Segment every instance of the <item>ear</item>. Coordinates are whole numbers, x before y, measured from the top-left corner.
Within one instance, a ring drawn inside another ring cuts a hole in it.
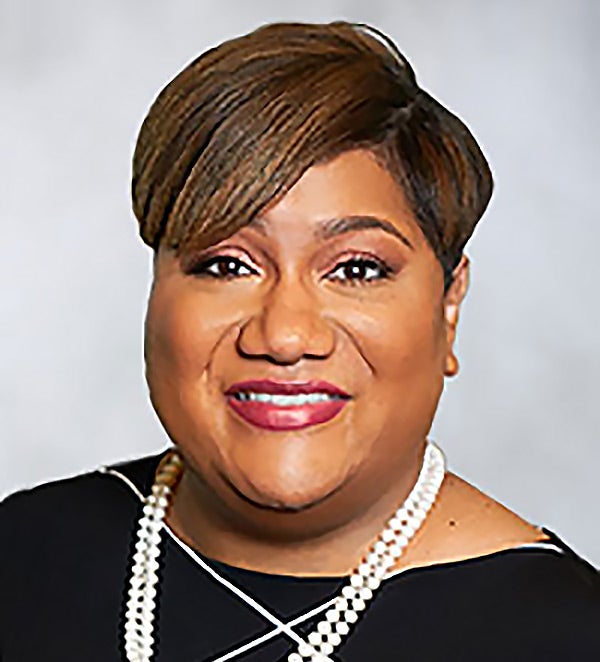
[[[453,280],[449,288],[444,297],[444,315],[446,330],[446,356],[445,361],[444,374],[449,377],[455,376],[458,372],[459,368],[459,364],[454,352],[454,346],[460,309],[461,304],[467,292],[469,284],[470,260],[464,253],[459,263],[453,272]]]

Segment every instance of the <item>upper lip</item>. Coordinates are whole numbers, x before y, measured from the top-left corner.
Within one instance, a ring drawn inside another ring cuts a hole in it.
[[[225,392],[226,395],[232,395],[238,392],[255,392],[284,395],[307,394],[318,392],[349,398],[350,395],[337,386],[329,382],[321,380],[314,380],[303,382],[277,381],[268,380],[248,380],[232,384]]]

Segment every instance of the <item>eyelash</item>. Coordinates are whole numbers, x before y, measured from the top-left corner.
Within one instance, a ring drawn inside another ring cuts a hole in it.
[[[381,277],[363,279],[347,278],[343,279],[337,278],[333,279],[345,285],[356,286],[361,286],[389,278],[393,270],[388,264],[381,260],[370,257],[368,258],[356,256],[337,264],[333,272],[352,266],[363,265],[367,265],[367,268],[375,268],[380,270]],[[249,269],[239,258],[227,255],[217,255],[200,262],[192,266],[189,272],[197,277],[208,277],[220,280],[231,280],[238,277],[233,274],[217,274],[207,271],[210,266],[227,263],[232,261]],[[251,273],[243,275],[253,275]]]

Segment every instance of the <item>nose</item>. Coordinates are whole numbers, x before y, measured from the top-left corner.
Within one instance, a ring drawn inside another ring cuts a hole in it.
[[[322,306],[316,296],[299,283],[286,281],[282,279],[266,292],[259,305],[259,310],[243,325],[238,338],[238,350],[245,357],[261,357],[279,364],[294,364],[303,357],[316,358],[327,358],[335,349],[335,330],[323,315]]]

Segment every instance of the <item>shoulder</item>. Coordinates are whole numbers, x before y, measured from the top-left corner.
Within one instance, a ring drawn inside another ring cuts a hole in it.
[[[543,659],[564,659],[555,655],[560,651],[568,659],[589,659],[578,655],[600,654],[600,574],[593,566],[581,558],[556,535],[533,525],[454,474],[447,474],[438,498],[424,525],[399,562],[398,571],[408,570],[407,576],[430,587],[432,592],[449,596],[451,607],[446,619],[468,618],[471,631],[480,633],[482,647],[491,640],[500,641],[507,651],[526,651]]]
[[[476,589],[479,617],[482,621],[491,620],[495,630],[503,633],[513,650],[527,650],[541,659],[595,659],[600,657],[600,576],[597,570],[576,555],[565,545],[562,552],[532,548],[500,552],[480,566]]]
[[[125,568],[134,529],[142,504],[128,480],[101,470],[96,470],[71,477],[46,483],[11,494],[0,503],[0,584],[3,594],[8,596],[8,604],[0,600],[0,623],[5,615],[2,610],[10,606],[11,613],[25,613],[35,605],[51,605],[55,603],[54,596],[67,592],[71,595],[76,592],[90,594],[84,589],[97,590],[116,568]],[[125,475],[152,468],[157,458],[150,457],[124,463],[118,467]]]
[[[135,493],[135,483],[143,482],[144,475],[156,461],[156,456],[149,456],[109,467],[107,471],[104,467],[74,476],[48,482],[10,494],[0,502],[0,529],[4,543],[1,547],[0,555],[4,560],[8,554],[16,558],[25,550],[36,551],[65,543],[75,538],[92,542],[108,529],[130,521],[139,507],[139,499]],[[114,470],[123,472],[123,480],[110,473]]]
[[[154,458],[143,458],[137,461],[123,463],[114,474],[99,470],[49,482],[11,494],[0,503],[0,640],[7,651],[16,651],[14,659],[59,659],[57,651],[63,649],[65,640],[69,642],[69,651],[87,651],[72,655],[80,659],[90,659],[89,651],[104,650],[107,641],[112,641],[109,628],[118,621],[133,533],[142,504],[133,487],[136,480],[153,470]],[[94,659],[113,659],[109,656],[96,652]]]
[[[414,541],[400,561],[401,568],[468,559],[527,544],[548,540],[548,536],[544,532],[455,474],[448,472],[445,478],[436,501],[422,529],[417,532]]]
[[[412,597],[415,608],[427,611],[428,617],[435,625],[438,636],[457,655],[448,659],[524,660],[577,660],[600,659],[600,574],[554,535],[552,544],[507,548],[486,554],[410,568],[391,579],[387,593],[390,614],[394,614],[404,602]]]

